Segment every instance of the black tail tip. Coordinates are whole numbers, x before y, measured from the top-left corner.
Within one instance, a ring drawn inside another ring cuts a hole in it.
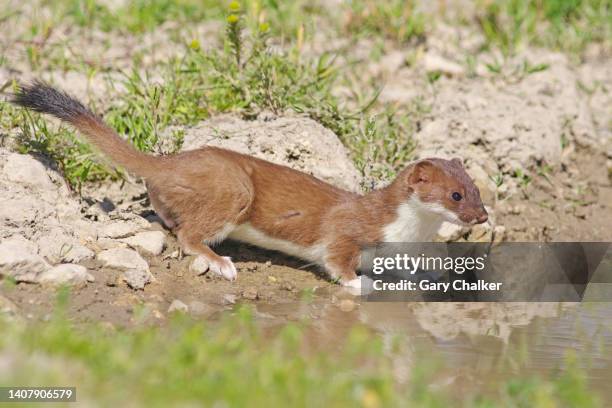
[[[64,120],[70,121],[81,115],[89,113],[89,110],[77,100],[66,93],[55,88],[43,81],[39,80],[35,80],[28,84],[19,84],[17,92],[12,95],[11,102],[16,105],[42,113],[50,114]]]
[[[19,83],[17,86],[17,92],[11,95],[10,102],[17,105],[27,108],[34,109],[36,105],[35,101],[41,99],[41,95],[47,94],[56,90],[52,86],[45,82],[40,80],[35,80],[29,83]]]

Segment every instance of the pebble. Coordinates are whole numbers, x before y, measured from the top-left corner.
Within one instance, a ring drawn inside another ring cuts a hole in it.
[[[161,231],[145,231],[136,234],[130,237],[121,239],[121,242],[123,242],[134,248],[139,249],[150,255],[160,255],[165,247],[165,234]]]
[[[141,226],[131,222],[121,221],[116,221],[109,224],[104,225],[99,231],[100,235],[106,237],[115,239],[129,237],[127,236],[133,235],[139,230],[141,229]]]
[[[289,282],[283,282],[281,285],[281,289],[288,291],[295,291],[295,286]]]
[[[184,303],[181,301],[177,299],[175,299],[170,305],[168,309],[168,313],[179,312],[183,313],[187,313],[189,311],[189,307]]]
[[[115,248],[103,251],[98,254],[98,259],[103,262],[107,266],[122,269],[135,269],[145,271],[149,271],[149,265],[136,251],[126,248]]]
[[[236,302],[236,295],[232,294],[227,294],[223,295],[223,303],[226,304],[235,304]]]
[[[349,299],[344,299],[340,301],[339,306],[340,310],[344,312],[349,312],[353,311],[356,307],[356,303],[353,300]]]
[[[40,162],[31,156],[17,153],[13,153],[7,156],[3,169],[3,172],[9,181],[40,187],[48,188],[52,186],[53,184],[47,173],[44,165]]]
[[[189,309],[192,315],[200,317],[204,316],[208,316],[214,312],[214,309],[212,308],[208,305],[202,302],[198,301],[193,301],[189,303]]]
[[[207,261],[202,257],[200,256],[196,256],[191,263],[189,267],[189,270],[194,273],[198,276],[205,274],[208,270],[209,269],[209,265]]]
[[[73,264],[61,264],[50,269],[42,273],[39,279],[39,283],[53,286],[64,285],[78,286],[87,284],[87,282],[92,282],[96,280],[87,270],[84,266]]]
[[[143,290],[146,284],[150,283],[154,279],[152,275],[149,270],[134,269],[130,269],[125,271],[123,275],[123,280],[127,283],[130,288],[137,290]]]
[[[242,293],[242,297],[249,300],[256,300],[258,297],[258,293],[256,289],[254,288],[246,288]]]
[[[37,254],[37,245],[19,235],[15,235],[0,242],[0,276],[5,275],[13,277],[17,282],[27,282],[34,283],[38,281],[39,275],[51,267],[42,257]]]

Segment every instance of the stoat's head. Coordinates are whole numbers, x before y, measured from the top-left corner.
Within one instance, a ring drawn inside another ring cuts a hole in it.
[[[428,158],[414,163],[403,171],[399,177],[411,195],[412,202],[416,199],[423,210],[429,211],[439,214],[446,220],[453,223],[463,225],[472,225],[487,222],[488,214],[481,200],[479,190],[465,170],[459,159],[448,160],[436,158]]]

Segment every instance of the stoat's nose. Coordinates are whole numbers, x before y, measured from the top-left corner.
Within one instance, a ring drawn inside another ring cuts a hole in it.
[[[485,223],[488,219],[488,214],[485,212],[477,218],[477,223],[482,224],[480,223]]]

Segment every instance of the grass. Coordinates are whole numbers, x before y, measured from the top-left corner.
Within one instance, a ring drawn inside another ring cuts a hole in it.
[[[17,140],[19,144],[19,152],[24,153],[39,153],[51,159],[58,167],[66,179],[75,188],[80,189],[81,182],[87,180],[91,181],[103,179],[112,176],[120,176],[112,168],[100,161],[95,159],[95,155],[89,146],[74,134],[72,130],[63,125],[53,127],[39,115],[25,111],[21,111],[15,114],[20,115],[20,134]]]
[[[481,12],[478,21],[490,47],[497,47],[506,55],[513,54],[523,47],[529,45],[536,45],[565,51],[578,56],[585,51],[587,43],[598,42],[609,45],[612,38],[612,20],[609,16],[612,12],[612,5],[609,0],[546,0],[534,1],[512,0],[496,0],[481,3],[480,8]]]
[[[160,132],[172,125],[190,125],[217,113],[234,112],[246,118],[254,118],[264,110],[280,115],[291,113],[307,115],[335,132],[349,149],[360,167],[374,159],[390,164],[381,172],[392,174],[402,166],[413,150],[412,127],[406,126],[407,118],[400,119],[390,110],[370,116],[365,112],[372,104],[371,100],[354,110],[348,110],[332,92],[342,78],[333,56],[325,54],[315,59],[304,59],[296,48],[285,51],[275,51],[267,45],[271,37],[270,25],[264,21],[260,22],[255,30],[246,30],[252,24],[247,13],[237,2],[230,4],[226,19],[224,40],[220,49],[204,50],[196,40],[186,44],[183,56],[172,59],[157,70],[162,72],[162,80],[154,81],[135,70],[129,74],[125,74],[122,82],[125,89],[118,102],[111,105],[104,117],[120,134],[124,134],[141,151],[157,151]],[[20,122],[22,151],[36,152],[49,156],[59,164],[71,186],[78,186],[82,183],[117,175],[105,166],[92,160],[94,156],[89,148],[65,127],[52,128],[37,115],[26,114]],[[175,135],[177,149],[180,142],[180,135]]]
[[[90,75],[104,68],[84,59],[68,43],[47,45],[46,40],[59,24],[71,24],[88,29],[99,29],[121,35],[142,35],[169,21],[178,27],[173,40],[182,51],[149,71],[137,70],[140,55],[133,55],[134,70],[123,73],[122,89],[104,109],[105,118],[141,150],[159,152],[160,135],[169,127],[189,125],[221,112],[233,112],[247,119],[254,118],[264,110],[280,115],[295,113],[307,115],[335,132],[349,150],[354,161],[365,176],[376,178],[390,178],[411,158],[415,145],[412,137],[424,110],[406,106],[385,106],[375,101],[376,93],[363,97],[359,82],[346,80],[351,67],[337,61],[336,55],[304,56],[302,50],[310,35],[321,29],[352,38],[366,36],[407,47],[424,40],[433,17],[420,11],[413,0],[382,2],[359,0],[343,3],[331,12],[317,3],[303,1],[247,0],[243,2],[140,0],[110,8],[103,2],[92,0],[62,0],[56,3],[50,16],[35,14],[23,44],[31,65],[36,69],[78,70]],[[527,44],[541,44],[570,50],[581,49],[588,43],[610,41],[609,0],[538,1],[496,0],[480,4],[479,24],[490,45],[510,54]],[[42,153],[56,161],[72,186],[119,175],[95,159],[90,149],[66,128],[47,125],[35,115],[26,117],[0,102],[0,109],[11,116],[2,120],[10,130],[17,125],[22,127],[21,150]],[[179,29],[183,26],[207,21],[224,21],[225,28],[218,31],[221,46],[211,49]],[[547,69],[548,65],[526,62],[508,75],[518,78]],[[506,72],[503,61],[486,65],[492,74]],[[348,87],[354,95],[348,98],[336,96],[334,91],[341,86]],[[181,145],[181,130],[173,135],[174,150]],[[436,82],[441,75],[435,72],[428,75],[429,82]],[[41,0],[42,7],[50,2]]]
[[[278,406],[288,404],[295,406],[359,406],[366,407],[403,406],[436,407],[454,406],[479,407],[505,406],[512,407],[599,406],[599,401],[588,388],[585,375],[573,354],[568,354],[563,371],[549,378],[537,376],[517,376],[491,387],[494,391],[484,393],[469,389],[457,395],[439,388],[433,393],[430,385],[441,365],[425,353],[414,363],[408,382],[401,382],[393,376],[394,357],[402,352],[397,346],[385,347],[380,337],[361,327],[354,327],[342,345],[332,351],[313,350],[307,339],[308,322],[291,323],[272,333],[264,333],[256,324],[251,309],[244,305],[214,324],[202,324],[176,315],[166,327],[138,326],[128,330],[93,324],[74,326],[66,318],[60,303],[48,322],[20,324],[0,320],[0,358],[12,357],[14,362],[10,372],[0,370],[0,383],[4,386],[35,386],[50,385],[77,386],[77,400],[103,406],[118,404],[125,406],[211,405],[220,406]]]
[[[109,8],[103,1],[93,0],[62,0],[54,1],[57,19],[70,21],[78,26],[90,28],[96,28],[106,31],[119,30],[138,34],[155,29],[160,25],[168,21],[179,23],[192,23],[217,17],[223,14],[223,2],[208,0],[137,0],[126,2],[115,8]]]
[[[394,0],[388,1],[364,0],[349,1],[347,6],[345,28],[349,33],[367,36],[381,37],[401,43],[407,43],[413,41],[420,41],[424,39],[427,17],[418,9],[416,0]]]

